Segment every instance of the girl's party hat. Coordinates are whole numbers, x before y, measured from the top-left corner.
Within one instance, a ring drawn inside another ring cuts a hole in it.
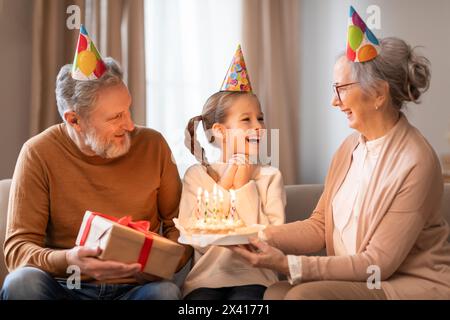
[[[231,62],[230,66],[221,87],[221,91],[235,91],[252,92],[252,88],[243,55],[240,44],[238,47]]]

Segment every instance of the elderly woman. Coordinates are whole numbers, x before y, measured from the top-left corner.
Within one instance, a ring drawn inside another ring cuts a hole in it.
[[[395,38],[385,38],[379,42],[379,54],[367,62],[353,62],[349,56],[344,54],[337,60],[334,70],[335,94],[331,104],[340,109],[348,119],[349,126],[357,131],[344,141],[334,156],[326,179],[323,193],[314,211],[309,219],[279,226],[269,226],[258,239],[250,239],[250,247],[236,246],[231,249],[246,259],[254,266],[273,269],[287,276],[288,281],[281,281],[267,289],[264,299],[450,299],[450,246],[448,242],[449,228],[440,211],[443,189],[443,183],[439,161],[433,149],[419,131],[410,124],[401,111],[406,102],[416,102],[429,85],[430,73],[428,59],[418,55],[402,40]],[[326,246],[327,256],[306,256],[320,250]]]

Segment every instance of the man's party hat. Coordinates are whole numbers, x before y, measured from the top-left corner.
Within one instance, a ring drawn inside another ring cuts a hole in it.
[[[81,24],[80,31],[77,46],[73,63],[72,72],[72,77],[73,79],[85,81],[86,80],[92,80],[100,78],[102,76],[106,69],[105,65],[101,57],[92,40],[89,36],[84,26]]]

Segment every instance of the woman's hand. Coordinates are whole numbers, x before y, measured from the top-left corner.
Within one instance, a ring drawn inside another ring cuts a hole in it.
[[[276,248],[269,245],[265,242],[260,240],[257,238],[249,238],[250,245],[226,246],[235,253],[239,255],[250,263],[254,267],[271,269],[285,275],[289,275],[289,269],[287,257],[282,251]]]

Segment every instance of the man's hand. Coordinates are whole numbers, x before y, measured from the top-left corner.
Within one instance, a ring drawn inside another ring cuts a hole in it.
[[[230,249],[235,253],[239,255],[250,263],[254,267],[271,269],[285,275],[289,275],[289,269],[287,257],[282,251],[276,248],[269,245],[265,242],[253,237],[249,239],[250,245],[226,246]]]
[[[97,280],[102,280],[123,278],[135,276],[141,269],[141,265],[137,263],[128,264],[119,262],[101,260],[97,258],[101,252],[101,248],[92,248],[80,246],[77,246],[66,252],[66,258],[68,265],[77,265],[80,269],[82,274],[85,274]]]

